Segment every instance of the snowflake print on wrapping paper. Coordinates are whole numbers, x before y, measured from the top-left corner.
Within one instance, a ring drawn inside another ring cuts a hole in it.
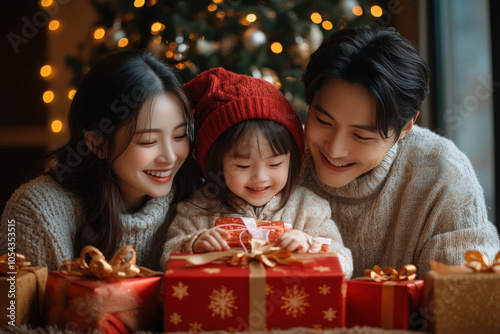
[[[189,296],[189,294],[187,291],[187,290],[189,286],[183,284],[182,281],[179,281],[177,285],[178,286],[172,286],[173,291],[174,291],[172,295],[173,297],[177,297],[180,301],[181,300],[186,296]]]
[[[329,321],[334,321],[332,320],[336,319],[336,313],[337,311],[330,307],[328,310],[324,311],[321,311],[324,313],[324,317],[323,318]]]
[[[234,304],[237,297],[233,295],[233,290],[228,290],[223,284],[220,290],[214,289],[213,290],[209,297],[210,301],[208,308],[212,310],[212,316],[219,315],[223,319],[226,317],[233,317],[232,310],[239,308]]]
[[[326,285],[325,283],[324,285],[319,287],[319,293],[325,296],[330,293],[331,293],[331,287]]]
[[[274,289],[273,289],[274,287],[270,285],[266,284],[265,289],[266,293],[265,291],[266,296],[267,296],[273,293]]]
[[[198,332],[202,331],[202,324],[197,322],[192,323],[188,324],[190,325],[190,332],[198,333]]]
[[[305,288],[302,288],[299,292],[297,286],[293,286],[293,288],[291,291],[287,286],[286,289],[285,295],[280,298],[284,301],[284,305],[280,308],[286,310],[286,315],[291,315],[295,318],[298,314],[302,315],[305,314],[305,308],[310,306],[308,300],[309,294],[305,293]]]
[[[181,317],[181,315],[176,312],[174,312],[174,313],[170,315],[170,322],[174,324],[175,325],[177,325],[182,322]]]

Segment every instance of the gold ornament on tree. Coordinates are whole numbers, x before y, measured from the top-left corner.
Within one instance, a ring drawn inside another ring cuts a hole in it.
[[[292,59],[294,65],[303,67],[304,69],[307,65],[307,63],[312,52],[311,46],[309,42],[300,36],[295,37],[295,43],[291,45],[288,49],[288,53],[289,53]]]
[[[217,44],[217,48],[222,56],[226,57],[230,55],[234,49],[238,41],[238,37],[235,35],[229,35],[222,37],[218,43]]]

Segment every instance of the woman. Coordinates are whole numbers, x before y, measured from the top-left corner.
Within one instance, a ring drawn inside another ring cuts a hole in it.
[[[131,245],[137,253],[137,264],[158,270],[161,248],[165,241],[168,210],[173,203],[189,195],[197,181],[193,160],[184,164],[190,153],[193,131],[189,102],[183,90],[182,83],[171,68],[166,66],[148,52],[126,51],[112,55],[95,65],[85,77],[73,100],[69,116],[70,138],[68,144],[53,152],[46,160],[43,174],[22,186],[11,196],[2,215],[0,245],[4,251],[12,246],[35,266],[45,266],[52,270],[58,269],[63,261],[78,257],[81,249],[86,245],[95,245],[109,259],[118,248],[124,245]],[[15,226],[16,234],[15,240],[9,240],[6,233],[8,226]]]
[[[431,259],[450,264],[463,264],[466,250],[476,249],[485,253],[491,260],[500,247],[496,228],[488,220],[483,191],[467,158],[452,142],[416,125],[419,109],[428,92],[429,71],[425,63],[414,47],[393,29],[360,27],[338,31],[328,38],[312,55],[303,77],[306,101],[310,105],[305,126],[305,134],[307,147],[305,167],[300,182],[330,202],[333,220],[338,224],[345,245],[352,250],[354,269],[353,277],[363,276],[363,271],[377,265],[398,268],[410,263],[416,265],[420,278],[430,268],[429,263]]]

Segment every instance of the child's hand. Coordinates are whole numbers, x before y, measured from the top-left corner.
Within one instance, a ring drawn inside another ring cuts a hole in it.
[[[292,230],[286,232],[281,235],[280,239],[276,242],[276,246],[278,246],[283,249],[287,250],[291,252],[305,253],[309,250],[310,246],[305,235],[302,231],[298,230]]]
[[[205,231],[197,238],[193,244],[193,253],[200,253],[214,251],[223,251],[230,250],[230,248],[225,240],[229,236],[228,232],[219,228],[215,227]]]

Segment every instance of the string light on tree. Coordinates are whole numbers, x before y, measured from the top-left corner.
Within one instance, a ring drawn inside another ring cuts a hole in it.
[[[276,54],[278,54],[282,52],[283,50],[283,46],[278,42],[273,42],[270,47],[272,52]]]
[[[41,67],[40,71],[40,75],[43,77],[49,77],[52,72],[52,67],[49,65],[45,65]]]
[[[53,91],[49,90],[45,91],[42,97],[44,102],[48,104],[52,102],[53,101],[55,96]]]
[[[73,100],[74,96],[76,93],[76,89],[70,89],[68,93],[68,98],[69,100]]]
[[[51,122],[51,129],[54,133],[58,133],[62,130],[63,126],[63,124],[60,120],[56,119]]]
[[[105,35],[105,32],[104,28],[100,27],[95,29],[93,35],[94,39],[98,40],[102,39]]]
[[[370,8],[370,13],[375,17],[381,17],[383,13],[383,11],[381,7],[377,5],[375,5]]]
[[[49,30],[54,31],[58,29],[59,29],[60,25],[60,22],[57,20],[51,20],[48,26]]]

